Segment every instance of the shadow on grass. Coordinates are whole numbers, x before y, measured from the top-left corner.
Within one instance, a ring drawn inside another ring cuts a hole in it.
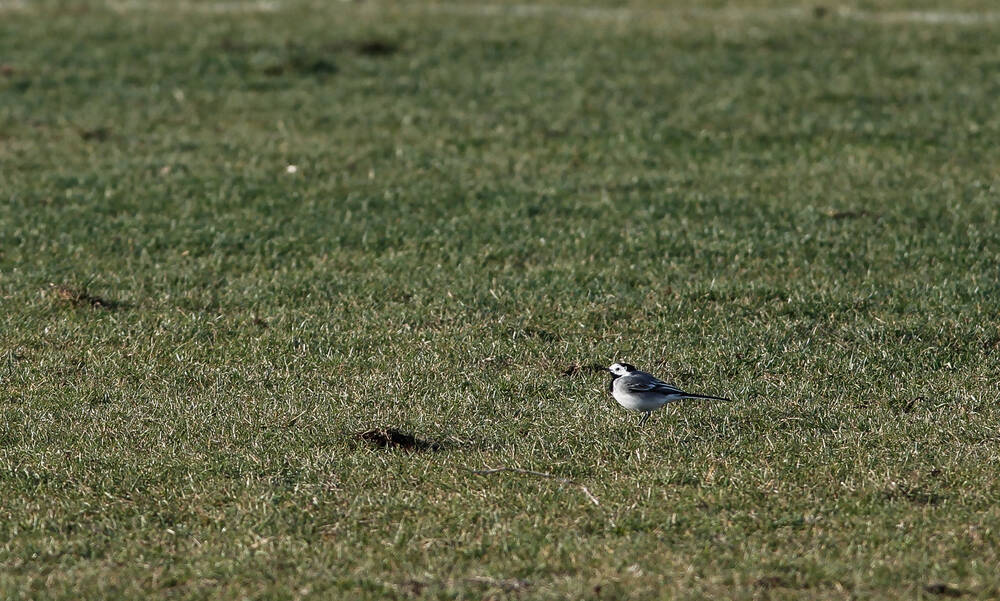
[[[965,592],[955,587],[945,584],[937,583],[939,584],[932,584],[924,587],[924,590],[928,593],[933,595],[954,598],[964,596]]]
[[[574,362],[565,368],[560,375],[566,377],[570,377],[580,372],[597,372],[599,373],[607,371],[607,368],[601,364],[595,363],[583,365]]]
[[[55,299],[61,303],[72,306],[81,307],[90,307],[95,309],[114,310],[122,309],[129,307],[128,303],[109,299],[89,293],[85,287],[76,287],[65,285],[50,284],[50,288]]]
[[[444,449],[446,445],[442,442],[423,440],[394,428],[377,428],[354,434],[354,438],[369,444],[374,447],[388,450],[393,449],[399,449],[411,452],[418,452],[439,451]]]
[[[901,485],[891,487],[883,491],[882,495],[884,499],[890,502],[899,501],[905,501],[919,505],[924,505],[935,506],[946,500],[947,497],[934,492],[930,492],[921,488],[913,488]]]

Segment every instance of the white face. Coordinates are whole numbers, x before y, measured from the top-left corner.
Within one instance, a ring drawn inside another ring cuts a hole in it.
[[[611,373],[617,376],[621,376],[626,375],[630,371],[628,367],[620,363],[614,363],[608,368]]]

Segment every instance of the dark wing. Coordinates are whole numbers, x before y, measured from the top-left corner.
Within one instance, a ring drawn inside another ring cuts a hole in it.
[[[653,376],[643,372],[643,378],[636,378],[636,381],[628,383],[627,388],[630,392],[636,393],[649,392],[653,392],[670,396],[675,396],[687,399],[707,399],[729,401],[727,398],[709,395],[690,393],[684,391]]]
[[[666,395],[683,395],[687,394],[682,390],[659,379],[646,373],[646,377],[639,381],[628,383],[627,389],[631,392],[654,392]]]

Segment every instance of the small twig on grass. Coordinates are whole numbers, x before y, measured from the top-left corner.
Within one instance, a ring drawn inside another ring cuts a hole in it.
[[[541,477],[555,480],[561,483],[579,487],[591,502],[596,506],[600,506],[599,500],[592,494],[586,486],[570,479],[543,472],[506,467],[501,467],[482,470],[473,470],[466,468],[472,473],[478,475],[490,475],[498,473],[505,472]]]

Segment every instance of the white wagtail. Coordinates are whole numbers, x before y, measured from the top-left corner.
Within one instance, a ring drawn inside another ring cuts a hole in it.
[[[617,402],[625,408],[643,413],[638,425],[643,425],[648,419],[652,411],[660,408],[671,402],[684,399],[707,399],[727,401],[730,399],[714,396],[688,393],[626,363],[614,363],[607,369],[612,375],[612,379],[609,385],[609,390]]]

